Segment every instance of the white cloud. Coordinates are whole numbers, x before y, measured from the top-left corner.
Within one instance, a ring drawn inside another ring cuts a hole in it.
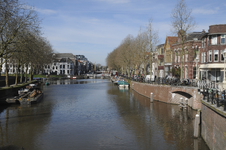
[[[196,14],[204,14],[205,15],[210,14],[214,14],[218,13],[219,7],[215,7],[217,8],[211,9],[205,8],[207,9],[201,8],[197,8],[193,10],[193,13]]]
[[[50,15],[58,13],[57,12],[57,11],[49,9],[45,9],[35,8],[36,11],[46,15]]]
[[[115,4],[122,4],[129,3],[131,1],[129,0],[97,0],[97,1],[110,3]]]

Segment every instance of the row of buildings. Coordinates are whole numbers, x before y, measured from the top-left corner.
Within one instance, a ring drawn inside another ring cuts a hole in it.
[[[225,59],[224,52],[226,57],[226,43],[225,39],[226,33],[226,24],[218,24],[209,26],[208,32],[204,31],[200,32],[196,32],[190,33],[186,35],[186,39],[182,47],[181,38],[178,36],[167,36],[164,44],[158,45],[156,50],[153,56],[153,71],[155,76],[160,77],[181,75],[179,70],[183,69],[182,78],[197,79],[209,79],[210,81],[223,82],[224,78],[224,71],[225,67],[224,62]],[[181,62],[183,67],[181,69]],[[182,55],[182,59],[180,58]]]
[[[43,69],[39,71],[39,73],[44,74],[67,75],[79,75],[84,74],[88,72],[93,72],[94,70],[94,64],[88,61],[88,59],[83,55],[74,55],[71,53],[54,53],[52,57],[53,59],[51,60],[53,60],[51,64],[48,64],[44,65]],[[16,72],[16,67],[17,65],[13,63],[8,63],[8,73],[11,74],[15,74]],[[3,64],[2,67],[1,73],[5,73],[5,64]],[[30,71],[30,67],[28,67],[28,74]],[[26,68],[25,66],[23,71],[25,72]],[[14,61],[9,61],[12,62]]]

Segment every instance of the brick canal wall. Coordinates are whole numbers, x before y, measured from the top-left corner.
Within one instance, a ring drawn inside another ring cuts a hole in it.
[[[186,97],[180,94],[173,92],[182,92],[190,94],[193,97],[189,98],[188,99],[188,104],[191,108],[196,109],[201,109],[201,101],[202,95],[198,94],[198,88],[182,86],[178,87],[174,86],[162,85],[156,85],[152,84],[142,83],[131,81],[130,86],[131,88],[140,94],[150,98],[150,93],[153,93],[153,99],[156,100],[167,103],[175,104],[179,104],[181,96],[184,100]]]
[[[202,114],[201,127],[201,135],[211,150],[226,150],[226,112],[221,110],[220,110],[213,105],[210,104],[205,101],[202,101],[201,110]],[[222,107],[219,108],[222,109]]]
[[[205,101],[201,100],[202,99],[202,95],[198,93],[198,88],[180,87],[173,87],[165,85],[156,85],[136,82],[131,81],[130,86],[132,89],[140,94],[150,98],[150,94],[152,91],[153,95],[153,99],[156,100],[167,103],[178,104],[179,104],[180,100],[181,97],[185,98],[185,97],[179,94],[173,92],[180,91],[182,91],[186,93],[188,93],[193,96],[189,100],[188,98],[189,106],[195,109],[201,109],[201,135],[204,140],[207,144],[211,150],[226,150],[226,112],[221,110],[223,110],[223,108],[222,107],[218,108]]]

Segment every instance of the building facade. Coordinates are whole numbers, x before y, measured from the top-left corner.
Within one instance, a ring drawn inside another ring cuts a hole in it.
[[[226,24],[216,24],[218,25],[213,25],[209,26],[209,28],[208,33],[202,36],[201,41],[202,41],[199,58],[200,62],[200,76],[204,78],[208,79],[211,81],[221,82],[223,81],[224,73],[224,60],[223,53],[225,49],[226,51],[226,43],[225,39],[226,33]]]
[[[174,75],[176,74],[180,76],[182,76],[183,79],[187,79],[187,78],[191,79],[195,79],[199,78],[199,73],[197,69],[198,67],[199,69],[199,53],[201,46],[201,37],[205,34],[204,30],[203,32],[193,32],[186,35],[186,38],[184,43],[183,44],[181,43],[179,37],[178,40],[175,44],[171,45],[173,46],[173,53],[172,60],[173,58]],[[181,67],[181,63],[182,65],[184,67]],[[181,68],[182,70],[182,75],[181,72]]]

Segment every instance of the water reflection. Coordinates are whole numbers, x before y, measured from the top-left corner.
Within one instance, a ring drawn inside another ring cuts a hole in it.
[[[77,84],[81,84],[96,83],[105,82],[109,82],[108,80],[98,79],[64,79],[60,80],[48,80],[47,82],[51,83],[49,84],[52,85],[50,84],[57,85],[62,85]]]
[[[132,90],[120,89],[108,80],[94,79],[82,80],[71,80],[53,81],[50,86],[45,86],[44,91],[45,95],[43,100],[37,104],[23,107],[19,105],[11,105],[6,108],[1,108],[0,117],[0,149],[26,149],[43,149],[47,150],[78,149],[144,149],[196,149],[203,150],[208,149],[201,139],[194,140],[192,136],[193,132],[193,120],[195,112],[189,109],[186,111],[179,111],[178,105],[171,105],[158,102],[150,103],[150,99],[142,96]]]

